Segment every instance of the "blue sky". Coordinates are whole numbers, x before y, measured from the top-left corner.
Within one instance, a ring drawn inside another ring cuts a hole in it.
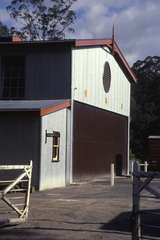
[[[149,55],[153,56],[156,55],[160,56],[160,44],[159,46],[160,38],[160,16],[159,12],[160,8],[160,1],[156,0],[77,0],[73,7],[77,14],[77,19],[75,23],[75,33],[71,35],[67,35],[68,38],[110,38],[112,34],[112,30],[113,22],[115,25],[115,35],[116,39],[126,58],[131,65],[139,59],[142,60]],[[7,24],[11,24],[13,23],[6,11],[5,7],[11,0],[0,0],[0,17],[1,21]]]

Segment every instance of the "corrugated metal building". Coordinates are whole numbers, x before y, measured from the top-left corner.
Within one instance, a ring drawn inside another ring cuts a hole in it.
[[[0,158],[0,164],[22,164],[28,162],[31,158],[33,161],[33,184],[37,189],[41,190],[54,187],[63,186],[70,183],[74,180],[109,173],[110,162],[115,162],[117,174],[128,173],[129,127],[130,103],[130,86],[136,79],[115,41],[108,39],[100,40],[71,40],[36,42],[0,42],[0,49]]]

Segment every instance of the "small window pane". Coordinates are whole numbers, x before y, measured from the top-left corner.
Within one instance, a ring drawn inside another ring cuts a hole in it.
[[[53,139],[52,154],[52,161],[59,161],[60,160],[59,156],[60,152],[60,133],[58,132],[53,132]]]

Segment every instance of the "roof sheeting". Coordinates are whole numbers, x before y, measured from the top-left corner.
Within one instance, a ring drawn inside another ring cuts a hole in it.
[[[43,116],[56,111],[69,107],[71,105],[70,100],[67,100],[60,99],[56,100],[20,100],[2,101],[1,99],[0,104],[0,112],[9,111],[38,111],[40,114],[40,116]]]

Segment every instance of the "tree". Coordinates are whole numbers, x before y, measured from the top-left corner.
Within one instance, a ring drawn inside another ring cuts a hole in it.
[[[12,33],[15,33],[21,37],[26,40],[44,40],[57,39],[61,39],[65,37],[65,31],[73,32],[74,30],[72,26],[76,17],[74,12],[71,8],[73,4],[76,0],[47,0],[49,1],[43,0],[12,0],[10,4],[7,8],[10,15],[17,23],[20,28],[12,27]]]
[[[137,84],[132,86],[131,109],[131,147],[132,151],[136,156],[136,157],[146,161],[148,153],[148,143],[147,139],[149,135],[160,135],[160,57],[155,56],[153,57],[148,57],[143,61],[138,61],[132,66],[133,70],[136,74],[138,79]]]
[[[0,37],[8,36],[9,34],[9,30],[7,26],[3,24],[2,23],[1,21],[0,24]]]

